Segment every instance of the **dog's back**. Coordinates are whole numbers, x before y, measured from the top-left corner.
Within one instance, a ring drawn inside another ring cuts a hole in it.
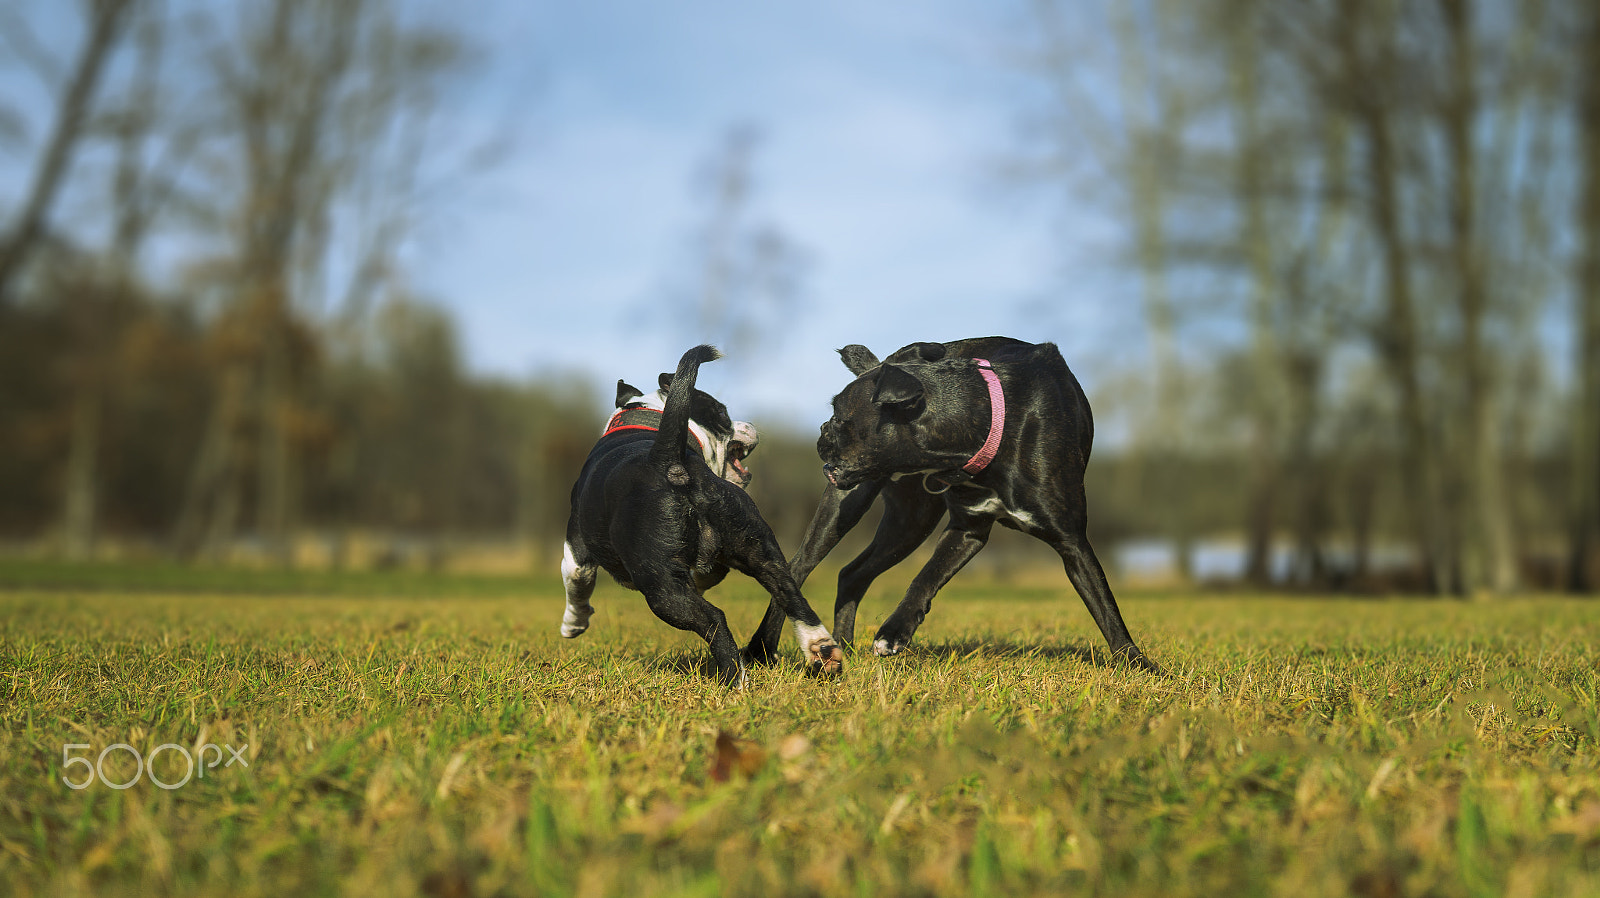
[[[720,358],[720,352],[708,345],[698,346],[683,354],[661,412],[661,425],[656,431],[629,429],[604,434],[591,451],[573,488],[567,540],[574,553],[593,560],[624,582],[631,582],[630,559],[613,547],[630,542],[616,538],[618,527],[682,530],[689,524],[693,505],[685,490],[697,476],[713,476],[701,458],[688,452],[690,404],[700,364]]]
[[[963,339],[940,344],[910,344],[889,355],[883,362],[901,364],[925,360],[930,356],[929,347],[943,347],[942,353],[934,349],[932,354],[939,358],[985,359],[998,366],[1021,365],[1032,369],[1033,376],[1021,382],[1035,395],[1014,394],[1010,401],[1017,403],[1033,402],[1061,422],[1065,446],[1078,464],[1086,464],[1092,447],[1093,427],[1092,413],[1085,393],[1055,344],[1050,341],[1036,344],[1008,337],[990,336]]]

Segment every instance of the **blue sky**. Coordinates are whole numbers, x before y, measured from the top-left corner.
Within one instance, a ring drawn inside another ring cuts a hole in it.
[[[478,79],[451,112],[464,143],[509,132],[509,150],[438,204],[415,237],[408,274],[419,293],[453,310],[472,369],[511,378],[573,376],[595,382],[602,397],[616,378],[646,382],[706,335],[695,333],[682,285],[695,229],[705,213],[692,178],[731,127],[752,124],[762,135],[754,161],[753,216],[776,227],[802,249],[806,263],[794,312],[742,355],[706,368],[703,383],[742,418],[808,432],[826,415],[828,398],[848,379],[833,350],[862,342],[881,354],[912,341],[995,334],[1058,342],[1086,386],[1143,353],[1136,290],[1119,264],[1120,228],[1104,206],[1060,203],[1061,191],[1001,189],[993,173],[1017,147],[1014,135],[1027,89],[1006,57],[1026,12],[1022,4],[955,0],[892,4],[618,0],[570,3],[496,1],[452,7],[475,15],[454,21],[474,36],[484,52]],[[65,4],[34,0],[25,9],[63,56],[77,42],[75,16]],[[31,131],[43,134],[48,95],[32,76],[12,66],[0,69],[6,96],[34,112]],[[0,202],[14,203],[31,168],[31,151],[0,153]],[[64,202],[56,224],[92,230],[95,206]],[[417,2],[436,16],[459,14]]]
[[[1096,344],[1137,337],[1134,300],[1114,263],[1117,229],[1102,210],[1062,217],[1060,207],[996,187],[994,173],[1013,146],[1016,80],[1003,55],[1018,13],[1008,5],[952,0],[906,6],[827,1],[800,4],[602,2],[540,5],[507,15],[492,38],[500,83],[527,96],[517,149],[472,191],[490,198],[423,237],[418,274],[422,287],[456,310],[476,368],[513,375],[576,370],[607,384],[620,376],[636,383],[671,365],[695,335],[673,279],[688,265],[691,237],[703,211],[691,178],[730,126],[750,122],[763,134],[755,158],[754,212],[802,247],[808,260],[796,313],[749,354],[706,368],[704,383],[740,415],[810,429],[826,414],[828,398],[847,380],[833,350],[856,341],[884,353],[908,342],[998,333],[1061,343],[1068,356],[1126,355]],[[505,106],[490,93],[481,106],[489,114]]]

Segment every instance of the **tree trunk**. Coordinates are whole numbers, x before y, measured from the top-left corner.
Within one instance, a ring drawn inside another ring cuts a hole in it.
[[[1280,477],[1279,436],[1282,406],[1273,313],[1276,294],[1272,268],[1272,245],[1267,225],[1264,181],[1266,160],[1260,151],[1258,57],[1254,23],[1255,4],[1242,5],[1243,16],[1233,24],[1230,60],[1230,75],[1237,126],[1236,187],[1243,212],[1240,240],[1249,264],[1252,391],[1251,406],[1250,486],[1248,490],[1246,580],[1263,587],[1271,583],[1278,482]]]
[[[1457,282],[1457,301],[1462,330],[1460,362],[1465,403],[1460,478],[1468,505],[1465,530],[1464,587],[1470,592],[1487,589],[1501,594],[1516,588],[1516,567],[1509,526],[1499,434],[1493,408],[1492,358],[1483,338],[1487,299],[1477,216],[1477,160],[1472,127],[1477,117],[1476,69],[1471,10],[1469,0],[1439,0],[1449,38],[1452,93],[1444,101],[1444,126],[1451,177],[1449,208],[1452,265]]]
[[[1578,232],[1581,237],[1576,289],[1576,406],[1572,414],[1571,507],[1567,585],[1572,592],[1590,592],[1596,590],[1596,535],[1600,528],[1600,13],[1592,13],[1585,42],[1586,50],[1578,55],[1584,62],[1578,113],[1580,188]]]
[[[180,558],[191,559],[199,555],[215,555],[231,540],[239,504],[237,489],[236,433],[245,393],[247,376],[244,362],[228,361],[221,364],[220,380],[200,448],[191,472],[173,539],[175,551]]]
[[[73,302],[75,364],[77,379],[66,475],[63,492],[62,537],[66,556],[77,561],[90,558],[93,554],[99,499],[99,462],[101,454],[101,418],[111,380],[108,358],[114,356],[115,327],[99,303],[83,309],[81,296]],[[110,252],[112,282],[107,288],[119,294],[134,291],[136,259],[148,224],[138,199],[142,150],[151,125],[149,110],[154,98],[160,43],[159,20],[150,15],[141,33],[138,69],[139,95],[121,114],[117,132],[117,166],[112,189],[116,220]]]
[[[1153,89],[1135,25],[1126,14],[1118,19],[1123,61],[1122,90],[1128,149],[1126,173],[1129,182],[1138,260],[1144,287],[1144,312],[1149,331],[1153,359],[1155,403],[1154,417],[1148,425],[1153,452],[1146,454],[1170,473],[1177,471],[1181,458],[1181,389],[1175,337],[1176,321],[1166,276],[1167,254],[1161,177],[1167,136],[1182,129],[1183,105],[1159,83]],[[1173,545],[1179,577],[1186,581],[1192,579],[1193,535],[1188,508],[1172,507],[1167,515],[1168,538]],[[1140,111],[1152,89],[1161,108],[1161,127],[1147,126]]]
[[[292,561],[291,532],[291,505],[294,492],[292,456],[289,441],[288,418],[292,400],[286,330],[285,312],[274,310],[266,314],[262,351],[262,373],[259,396],[257,520],[258,533],[269,556],[280,566],[289,566]]]
[[[1390,110],[1380,105],[1380,98],[1364,94],[1353,98],[1353,112],[1365,143],[1367,181],[1372,192],[1369,211],[1380,251],[1385,311],[1383,326],[1374,332],[1379,354],[1395,385],[1399,401],[1402,468],[1419,551],[1431,591],[1443,593],[1455,590],[1445,546],[1438,475],[1419,373],[1419,342],[1411,283],[1411,262],[1401,225],[1400,190]],[[1363,64],[1356,31],[1361,14],[1360,3],[1350,3],[1341,33],[1343,56],[1353,74],[1366,78],[1379,76]]]
[[[67,558],[78,562],[92,557],[95,534],[97,503],[97,462],[100,440],[101,395],[97,383],[81,383],[73,405],[72,428],[64,488],[62,527],[63,550]]]
[[[1283,366],[1289,393],[1288,448],[1284,467],[1286,480],[1292,484],[1292,500],[1295,547],[1291,576],[1299,586],[1316,588],[1325,584],[1325,572],[1321,544],[1327,521],[1327,486],[1317,467],[1313,443],[1315,425],[1318,419],[1322,372],[1321,358],[1314,349],[1286,353]],[[1304,287],[1292,281],[1287,290],[1300,291]],[[1295,305],[1303,305],[1301,298],[1294,298]]]

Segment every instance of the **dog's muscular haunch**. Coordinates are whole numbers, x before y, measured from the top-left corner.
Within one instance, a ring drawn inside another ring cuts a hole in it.
[[[1055,346],[991,336],[945,343],[912,343],[880,362],[865,346],[849,345],[839,352],[856,379],[833,399],[833,416],[822,428],[817,448],[830,482],[789,569],[798,585],[881,496],[886,506],[872,544],[840,572],[833,635],[847,646],[852,641],[858,604],[875,578],[911,554],[948,514],[949,522],[930,559],[873,639],[874,652],[888,656],[904,650],[929,610],[934,595],[985,545],[996,522],[1043,540],[1060,554],[1070,579],[1115,654],[1146,670],[1158,670],[1131,638],[1088,537],[1083,479],[1094,429],[1088,401]],[[745,652],[752,659],[773,656],[783,617],[771,607]],[[998,381],[999,395],[992,393],[977,360],[986,360]],[[994,425],[1001,427],[999,445],[985,458],[986,442]],[[1004,416],[997,414],[992,395],[1004,402]]]

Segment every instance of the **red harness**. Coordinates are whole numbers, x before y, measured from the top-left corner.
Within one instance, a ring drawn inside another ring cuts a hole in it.
[[[603,433],[602,438],[618,432],[633,430],[659,431],[662,410],[643,406],[629,406],[618,411],[613,415]],[[689,433],[703,454],[704,449],[702,441],[691,429]]]

